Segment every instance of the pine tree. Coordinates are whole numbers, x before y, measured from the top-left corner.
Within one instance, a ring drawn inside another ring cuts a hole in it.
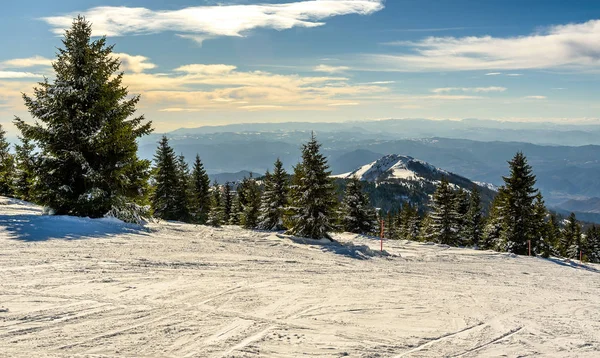
[[[484,220],[482,210],[480,193],[476,185],[474,185],[471,191],[469,199],[468,210],[465,216],[465,220],[464,225],[465,225],[464,234],[467,240],[467,244],[473,245],[479,247],[483,236],[484,228]]]
[[[233,201],[232,209],[229,222],[230,225],[241,225],[242,215],[243,217],[243,211],[242,202],[240,199],[240,191],[239,186],[234,196]]]
[[[594,263],[600,263],[600,227],[594,225],[589,227],[586,233],[586,248],[585,246],[586,256],[588,261]]]
[[[354,176],[347,184],[343,201],[342,202],[342,208],[343,216],[342,220],[344,231],[365,235],[374,231],[377,226],[377,221],[376,213],[370,202],[368,197],[362,190],[362,186],[359,179]]]
[[[228,224],[231,220],[232,210],[234,195],[232,189],[231,182],[226,182],[223,188],[222,199],[222,203],[223,207],[222,211],[223,215],[223,221]]]
[[[7,141],[5,135],[6,133],[0,124],[0,195],[12,196],[14,192],[13,184],[15,167],[15,163],[14,156],[9,152],[10,145]]]
[[[468,223],[467,223],[470,204],[469,196],[466,191],[460,188],[454,193],[454,203],[456,215],[456,225],[457,235],[456,240],[457,240],[456,244],[463,246],[470,245],[472,242],[468,232]]]
[[[548,214],[542,195],[538,192],[535,198],[533,212],[531,245],[533,254],[539,254],[545,257],[550,254],[551,249],[548,240],[548,235],[547,231],[548,227],[546,221]]]
[[[399,238],[405,240],[409,240],[414,241],[419,239],[421,229],[420,228],[420,218],[417,209],[409,203],[404,203],[404,204],[400,213]]]
[[[421,226],[418,241],[423,242],[434,242],[436,236],[434,231],[433,222],[429,213],[426,213],[423,218],[421,222]]]
[[[560,224],[556,214],[551,214],[546,224],[544,246],[540,253],[543,257],[548,257],[552,255],[556,256],[561,255],[561,240],[562,236]]]
[[[30,140],[25,138],[20,138],[21,144],[19,145],[15,145],[15,150],[16,168],[14,178],[14,186],[15,194],[21,199],[27,201],[34,201],[33,190],[32,190],[35,178],[34,172],[36,167],[34,155],[33,156],[34,147]]]
[[[329,232],[333,229],[336,201],[336,196],[332,180],[330,177],[331,173],[328,169],[327,160],[320,152],[320,145],[313,134],[310,141],[302,147],[302,163],[294,168],[295,181],[293,186],[292,205],[294,214],[292,219],[293,225],[290,230],[291,234],[315,239],[330,238]]]
[[[36,144],[40,152],[36,166],[36,184],[34,188],[40,203],[53,209],[58,214],[68,214],[81,216],[100,217],[116,206],[144,200],[151,162],[137,158],[137,139],[151,132],[151,122],[144,123],[144,116],[133,117],[140,96],[129,96],[127,88],[122,86],[123,73],[119,71],[120,61],[112,55],[113,46],[107,46],[105,37],[91,42],[92,31],[90,23],[80,16],[75,19],[71,28],[66,31],[63,41],[64,48],[59,49],[58,57],[52,65],[55,72],[55,78],[52,84],[46,78],[34,91],[34,97],[23,96],[26,106],[33,117],[41,121],[31,125],[18,118],[14,121],[23,136]]]
[[[261,194],[260,189],[258,185],[254,179],[250,177],[251,178],[245,179],[246,183],[243,187],[244,192],[242,196],[244,200],[242,203],[242,213],[241,224],[244,228],[249,229],[253,229],[257,227],[260,213]]]
[[[211,197],[210,194],[210,181],[198,154],[196,156],[191,177],[192,185],[191,191],[192,195],[191,206],[191,214],[193,217],[195,222],[199,224],[206,224],[210,208]]]
[[[508,252],[524,255],[528,254],[528,240],[535,240],[535,235],[533,231],[535,226],[534,207],[534,201],[538,191],[535,188],[536,179],[532,172],[532,169],[522,152],[518,152],[513,159],[509,162],[510,170],[510,176],[502,178],[505,182],[506,196],[506,204],[504,207],[504,216],[505,220],[502,235],[503,245]]]
[[[173,148],[169,146],[167,137],[163,136],[159,143],[155,157],[154,155],[155,165],[153,172],[154,191],[151,200],[151,206],[155,217],[167,220],[178,220],[180,213],[178,200],[179,200],[178,190],[180,183],[180,177],[178,171],[178,161],[175,155]]]
[[[435,242],[453,246],[458,244],[458,213],[456,212],[455,195],[447,180],[444,176],[438,185],[432,199],[432,209],[430,213]]]
[[[214,227],[220,227],[223,223],[223,218],[222,207],[223,209],[222,200],[222,196],[221,189],[216,181],[211,188],[211,202],[210,209],[208,217],[207,224]]]
[[[185,160],[185,158],[182,153],[177,159],[177,164],[176,166],[178,182],[177,180],[176,194],[177,218],[176,220],[184,222],[189,222],[191,216],[190,212],[191,204],[191,185],[189,167]]]
[[[288,204],[288,183],[287,174],[283,167],[282,163],[279,158],[275,161],[273,175],[267,171],[264,181],[265,185],[263,194],[261,200],[259,223],[259,228],[266,230],[281,230],[285,229],[284,224],[284,218],[285,210]]]
[[[582,234],[580,225],[574,213],[571,213],[564,228],[562,244],[564,256],[568,258],[575,259],[579,259],[580,253],[583,249]]]
[[[483,235],[483,240],[480,245],[480,249],[506,251],[502,246],[501,238],[504,228],[505,220],[505,214],[507,202],[507,195],[505,187],[499,187],[498,193],[493,200],[488,218],[485,225]]]

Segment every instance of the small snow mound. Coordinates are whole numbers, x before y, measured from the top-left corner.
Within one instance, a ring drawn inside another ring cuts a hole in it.
[[[279,239],[286,239],[298,245],[306,245],[310,247],[317,248],[324,252],[331,252],[340,255],[363,260],[375,257],[391,257],[392,255],[386,251],[379,251],[373,250],[367,245],[356,245],[352,242],[340,242],[326,238],[316,239],[305,238],[282,234],[276,234],[269,237],[275,237]]]

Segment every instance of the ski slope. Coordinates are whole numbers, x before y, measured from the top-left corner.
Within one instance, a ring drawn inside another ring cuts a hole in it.
[[[0,198],[0,357],[274,357],[454,357],[507,356],[600,357],[600,267],[574,263],[400,241],[385,241],[383,255],[379,251],[379,241],[348,234],[334,235],[340,243],[315,242],[272,233],[243,230],[235,227],[215,228],[164,222],[141,228],[114,221],[40,216],[42,209],[22,202]]]

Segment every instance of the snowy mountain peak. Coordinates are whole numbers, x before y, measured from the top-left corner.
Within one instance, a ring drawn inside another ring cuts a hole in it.
[[[365,181],[387,181],[396,179],[417,180],[434,176],[448,175],[449,173],[430,164],[412,157],[394,154],[389,154],[371,163],[365,165],[351,172],[334,176],[340,178],[348,178],[355,177]]]

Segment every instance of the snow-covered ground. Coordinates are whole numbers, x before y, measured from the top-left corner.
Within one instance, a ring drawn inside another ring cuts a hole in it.
[[[347,234],[334,236],[343,244],[317,243],[264,232],[248,231],[233,227],[219,229],[174,223],[151,224],[146,230],[113,221],[41,216],[40,208],[6,199],[0,201],[0,357],[102,357],[106,356],[183,357],[276,357],[309,356],[338,357],[547,356],[600,357],[600,267],[495,253],[400,241],[384,243],[385,255],[378,254],[379,241]]]

